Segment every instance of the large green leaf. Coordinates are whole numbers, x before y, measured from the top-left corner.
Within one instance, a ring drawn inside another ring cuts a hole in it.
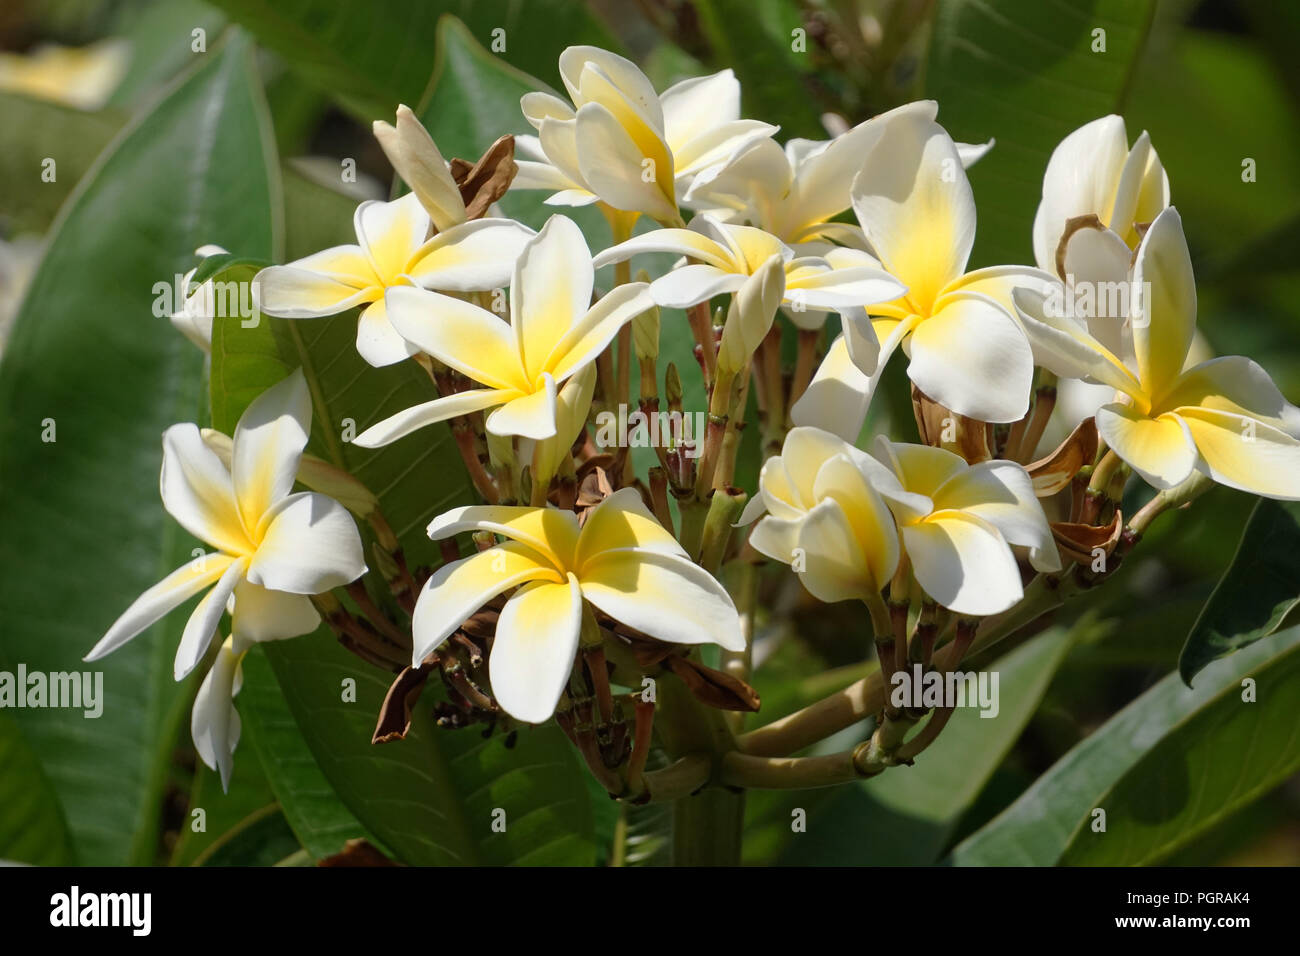
[[[563,734],[553,725],[522,729],[513,748],[498,734],[486,740],[474,729],[453,731],[436,728],[429,716],[436,689],[425,688],[411,734],[403,741],[373,746],[370,741],[379,708],[392,677],[358,660],[323,631],[312,636],[265,647],[288,704],[321,769],[340,798],[375,836],[403,862],[422,865],[512,864],[588,865],[595,860],[592,811],[577,756]],[[356,681],[356,701],[344,700],[344,681]],[[494,812],[504,811],[505,832],[493,830]]]
[[[958,708],[937,740],[911,767],[898,767],[853,786],[845,787],[809,815],[807,833],[792,837],[782,862],[828,865],[924,865],[936,861],[964,813],[969,808],[1027,724],[1071,644],[1069,632],[1058,629],[1036,637],[983,669],[998,676],[998,711],[995,717],[983,717],[977,707]]]
[[[973,261],[974,265],[1032,262],[1031,228],[1048,156],[1063,137],[1082,124],[1119,109],[1134,62],[1142,48],[1153,6],[1150,0],[1085,0],[1075,3],[1045,3],[1040,0],[939,0],[926,75],[926,93],[940,102],[940,120],[958,142],[982,142],[995,137],[998,145],[970,172],[979,212],[979,225]],[[1093,52],[1097,30],[1104,31],[1105,52]]]
[[[234,37],[223,49],[206,53],[152,111],[129,127],[84,179],[60,215],[0,365],[0,522],[6,541],[0,552],[0,658],[9,669],[20,660],[32,670],[82,670],[81,658],[137,595],[189,558],[194,544],[163,511],[157,496],[161,432],[176,421],[194,421],[201,415],[202,354],[153,312],[154,286],[191,267],[195,247],[210,241],[268,258],[276,251],[270,210],[279,203],[267,154],[266,117],[247,42]],[[113,864],[153,860],[165,767],[188,703],[187,688],[173,684],[171,659],[186,617],[182,609],[94,667],[104,672],[105,709],[96,721],[63,709],[13,711],[24,735],[43,763],[65,810],[82,863]],[[42,442],[43,421],[53,420],[57,442]]]
[[[1260,499],[1253,510],[1231,563],[1209,598],[1187,637],[1179,659],[1179,673],[1190,686],[1195,675],[1211,662],[1275,632],[1289,613],[1300,603],[1300,507],[1297,503]]]
[[[1268,637],[1206,668],[1196,689],[1189,689],[1171,673],[1064,756],[1008,809],[956,847],[950,861],[958,865],[1051,865],[1062,862],[1118,865],[1154,862],[1191,841],[1300,767],[1300,739],[1295,718],[1295,701],[1300,698],[1300,628]],[[1093,810],[1106,810],[1106,833],[1092,832]],[[1256,703],[1242,701],[1244,678],[1255,680]]]
[[[558,82],[558,56],[567,45],[586,43],[612,47],[612,36],[589,14],[584,5],[556,0],[531,0],[526,5],[509,0],[449,0],[445,2],[410,3],[405,0],[374,0],[363,4],[341,0],[214,0],[215,4],[256,34],[260,41],[278,53],[307,78],[366,119],[391,118],[398,103],[417,104],[432,70],[439,20],[446,14],[459,14],[471,25],[466,29],[481,46],[497,45],[493,57]]]
[[[17,720],[0,710],[0,860],[41,865],[67,865],[75,861],[70,837],[56,794],[36,755],[23,738]]]
[[[13,230],[43,231],[99,153],[123,124],[123,117],[115,111],[90,112],[11,92],[0,92],[0,207]]]

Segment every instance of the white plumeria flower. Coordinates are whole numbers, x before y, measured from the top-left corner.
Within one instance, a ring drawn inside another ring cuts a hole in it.
[[[261,312],[287,318],[310,318],[333,315],[365,303],[359,319],[356,344],[359,353],[372,365],[380,368],[410,357],[419,351],[396,331],[386,314],[385,293],[388,289],[415,286],[454,292],[488,291],[505,285],[517,256],[534,232],[514,220],[485,218],[456,224],[429,237],[432,220],[414,192],[391,202],[367,201],[358,206],[353,220],[358,244],[333,247],[290,263],[261,270],[254,279],[254,292]]]
[[[725,589],[709,573],[693,563],[675,539],[652,516],[635,490],[627,487],[609,496],[587,514],[581,528],[575,513],[547,508],[468,505],[436,518],[427,529],[435,541],[470,531],[490,531],[508,541],[438,569],[422,589],[413,618],[414,666],[418,665],[485,603],[514,588],[498,619],[489,662],[493,695],[504,711],[525,722],[540,723],[552,715],[574,665],[586,602],[612,618],[651,637],[676,644],[715,643],[735,652],[746,647],[737,611]]]
[[[175,425],[164,433],[160,488],[164,507],[186,530],[215,549],[176,570],[132,603],[85,658],[94,661],[117,649],[192,596],[210,588],[189,618],[176,654],[174,673],[181,680],[204,658],[223,613],[233,600],[232,631],[239,643],[277,640],[309,633],[319,625],[319,616],[309,597],[346,584],[365,574],[361,539],[349,513],[334,500],[316,492],[290,493],[310,429],[311,407],[307,385],[300,369],[259,396],[240,417],[233,440],[231,468],[227,469],[193,424]]]
[[[388,316],[399,333],[416,347],[485,387],[441,397],[398,413],[357,435],[353,442],[367,448],[383,446],[426,425],[494,407],[485,424],[494,435],[544,439],[556,435],[557,391],[569,378],[593,362],[625,323],[652,305],[644,282],[620,285],[591,306],[594,276],[590,251],[579,228],[564,216],[553,216],[519,254],[510,287],[510,323],[505,323],[494,313],[458,299],[415,288],[393,288],[387,292]]]
[[[1222,484],[1264,496],[1300,500],[1300,410],[1286,401],[1265,371],[1253,361],[1239,356],[1220,357],[1185,369],[1195,332],[1196,292],[1190,257],[1177,210],[1172,205],[1158,215],[1138,247],[1134,287],[1144,292],[1130,303],[1135,367],[1131,369],[1073,317],[1054,314],[1043,294],[1021,289],[1014,297],[1025,327],[1044,366],[1059,375],[1082,378],[1114,388],[1118,399],[1100,407],[1094,416],[1100,436],[1115,453],[1155,488],[1174,488],[1197,470]]]
[[[748,507],[742,521],[767,512],[749,539],[757,551],[788,564],[799,558],[801,579],[812,595],[828,602],[877,595],[897,568],[900,552],[906,553],[919,586],[936,602],[959,613],[981,615],[995,614],[1017,603],[1024,594],[1012,545],[1027,547],[1031,564],[1039,570],[1059,570],[1060,563],[1049,527],[1024,468],[1013,462],[991,461],[972,466],[950,451],[926,446],[890,443],[881,436],[874,459],[825,431],[796,427],[788,435],[781,455],[764,464],[759,505]]]
[[[855,225],[830,221],[851,205],[850,186],[862,163],[863,154],[880,138],[890,120],[900,115],[918,115],[934,121],[939,107],[934,101],[916,101],[870,119],[825,142],[792,138],[784,148],[768,137],[751,142],[724,165],[716,166],[696,176],[683,201],[690,208],[713,214],[724,221],[749,223],[770,233],[790,245],[829,239],[853,247],[861,246],[861,229]],[[968,168],[992,146],[992,141],[980,146],[957,145],[964,166]]]
[[[663,223],[679,222],[678,201],[697,174],[722,163],[751,142],[771,135],[778,128],[766,123],[740,119],[740,87],[731,70],[679,82],[660,95],[634,63],[620,56],[592,46],[568,47],[559,58],[559,72],[574,106],[552,95],[538,92],[526,94],[520,102],[525,116],[539,133],[537,140],[520,137],[521,152],[544,156],[544,161],[520,161],[515,187],[556,190],[549,202],[580,206],[599,199],[614,209],[643,213]]]
[[[881,269],[879,263],[866,252],[845,248],[830,249],[822,256],[796,256],[793,249],[772,234],[754,227],[723,223],[708,214],[696,215],[688,228],[664,228],[645,233],[603,251],[593,261],[597,268],[645,253],[672,253],[695,261],[681,264],[650,284],[650,295],[660,307],[685,309],[720,295],[738,292],[771,258],[779,259],[785,281],[780,303],[792,308],[792,316],[801,327],[816,328],[827,311],[849,309],[893,300],[904,294],[907,287]],[[810,320],[804,315],[809,309],[819,318]]]
[[[173,326],[207,354],[211,351],[212,326],[215,313],[215,290],[211,278],[192,289],[192,280],[197,271],[197,267],[184,274],[180,291],[182,304],[180,309],[169,316]],[[227,250],[217,245],[209,244],[198,248],[194,253],[202,259],[219,254],[227,254]]]
[[[908,376],[929,398],[961,415],[987,422],[1015,422],[1027,412],[1035,361],[1028,341],[1017,322],[1009,294],[1019,285],[1047,289],[1056,284],[1052,276],[1031,267],[1001,266],[965,271],[975,236],[976,214],[974,199],[957,146],[942,127],[920,112],[897,114],[867,152],[852,189],[854,211],[869,243],[887,271],[908,287],[906,295],[895,301],[868,307],[881,346],[879,368],[900,344],[910,357]],[[793,412],[795,423],[828,426],[847,439],[855,439],[864,419],[876,369],[852,367],[845,343],[836,343]]]
[[[1082,229],[1070,236],[1065,258],[1066,273],[1089,282],[1122,281],[1128,276],[1130,259],[1140,239],[1135,225],[1152,222],[1170,202],[1169,180],[1145,130],[1130,149],[1124,121],[1119,115],[1108,115],[1086,124],[1065,137],[1053,151],[1044,176],[1042,196],[1033,225],[1034,252],[1039,268],[1056,275],[1059,245],[1070,219],[1095,214],[1106,230]]]

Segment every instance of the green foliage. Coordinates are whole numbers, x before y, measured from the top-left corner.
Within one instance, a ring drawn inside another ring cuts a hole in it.
[[[194,545],[165,513],[156,495],[162,430],[175,422],[201,420],[201,354],[153,312],[155,285],[191,268],[193,249],[208,241],[269,258],[276,247],[270,212],[277,205],[263,147],[264,117],[248,44],[237,37],[205,58],[151,111],[129,127],[84,178],[62,211],[0,364],[0,514],[8,545],[0,553],[0,660],[9,671],[21,660],[32,671],[86,670],[80,659],[135,597],[189,558]],[[103,661],[105,702],[98,720],[50,709],[13,711],[13,717],[41,761],[67,817],[81,862],[98,865],[153,861],[166,764],[188,707],[188,686],[173,683],[171,661],[186,617],[182,608]],[[56,428],[57,442],[41,441],[48,421]]]

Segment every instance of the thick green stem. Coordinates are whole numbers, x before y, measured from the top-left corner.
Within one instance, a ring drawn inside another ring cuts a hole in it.
[[[711,788],[675,801],[673,808],[673,862],[675,866],[735,866],[740,864],[745,798],[744,791],[734,792],[725,789]]]

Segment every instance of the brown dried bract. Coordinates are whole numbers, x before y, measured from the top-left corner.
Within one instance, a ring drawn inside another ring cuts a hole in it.
[[[318,867],[392,867],[400,865],[390,859],[367,841],[361,838],[347,840],[342,851],[332,856],[321,859],[318,863]]]
[[[505,195],[518,170],[514,157],[514,136],[506,135],[496,140],[475,163],[455,157],[449,163],[449,170],[460,191],[468,220],[476,220],[486,216],[491,205]]]
[[[1051,528],[1054,538],[1063,557],[1074,562],[1089,565],[1096,557],[1095,552],[1099,547],[1108,559],[1113,554],[1120,541],[1124,525],[1122,512],[1117,507],[1108,525],[1098,526],[1075,522],[1053,522]]]
[[[993,435],[993,426],[989,424],[956,413],[932,400],[913,384],[911,388],[912,404],[922,443],[935,447],[940,447],[958,454],[971,465],[992,459]]]
[[[1065,489],[1081,469],[1095,461],[1098,449],[1098,437],[1094,419],[1090,417],[1083,420],[1055,450],[1043,458],[1025,466],[1033,482],[1035,493],[1040,498],[1048,497]]]

